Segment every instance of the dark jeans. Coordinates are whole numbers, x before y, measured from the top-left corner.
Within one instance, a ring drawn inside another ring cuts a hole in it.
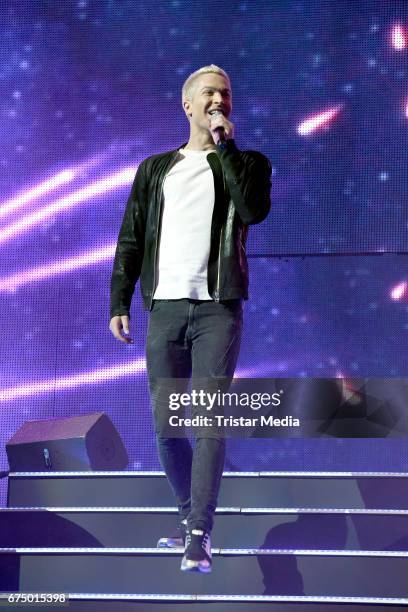
[[[210,388],[227,390],[233,378],[240,347],[243,317],[242,300],[237,299],[220,302],[186,299],[173,300],[155,300],[150,315],[146,349],[147,367],[159,458],[175,496],[181,520],[186,518],[189,528],[201,528],[211,533],[225,458],[225,437],[212,434],[196,433],[194,452],[187,437],[169,437],[168,418],[169,412],[168,403],[160,401],[163,385],[168,385],[169,381],[159,380],[163,378],[172,379],[170,383],[177,392],[185,392],[191,376],[193,389],[195,380],[207,380]]]

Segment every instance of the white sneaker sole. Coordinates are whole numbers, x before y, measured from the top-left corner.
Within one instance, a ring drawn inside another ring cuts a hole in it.
[[[200,561],[188,560],[183,557],[181,564],[181,570],[184,571],[196,572],[205,573],[210,573],[213,567],[206,561]]]
[[[182,539],[177,539],[161,538],[157,543],[157,547],[160,548],[184,548],[184,543]]]

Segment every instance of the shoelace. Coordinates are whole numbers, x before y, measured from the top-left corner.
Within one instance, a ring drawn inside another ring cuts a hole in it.
[[[206,546],[208,541],[209,535],[208,533],[205,533],[201,545],[204,550],[205,550]],[[189,531],[186,536],[186,546],[188,546],[191,542],[191,535]]]

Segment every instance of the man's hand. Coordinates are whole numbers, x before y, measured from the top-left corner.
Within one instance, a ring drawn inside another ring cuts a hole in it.
[[[124,337],[121,333],[122,328],[125,334],[129,335],[130,331],[129,330],[129,317],[126,315],[119,315],[111,318],[109,328],[115,338],[123,342],[128,343],[133,343],[133,339],[129,337]]]
[[[209,122],[209,127],[215,144],[218,144],[220,137],[219,131],[215,128],[224,127],[224,136],[226,140],[234,138],[234,124],[227,119],[227,118],[221,113],[217,115],[211,115]]]

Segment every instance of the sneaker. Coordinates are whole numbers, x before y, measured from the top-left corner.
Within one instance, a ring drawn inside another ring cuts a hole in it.
[[[167,548],[184,547],[186,538],[187,522],[185,518],[179,525],[173,534],[169,536],[160,538],[157,543],[157,547],[163,548]]]
[[[211,554],[211,545],[210,534],[201,529],[192,529],[191,531],[187,530],[184,555],[181,564],[181,571],[196,571],[204,573],[210,573],[212,561]]]

